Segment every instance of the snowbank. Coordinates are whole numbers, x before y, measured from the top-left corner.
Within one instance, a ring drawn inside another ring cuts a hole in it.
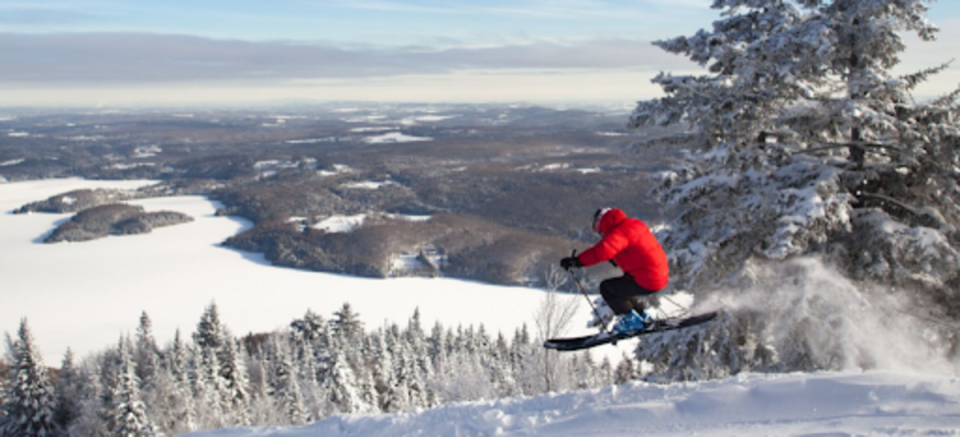
[[[193,433],[192,437],[301,436],[453,436],[534,435],[563,436],[664,436],[687,435],[732,436],[806,435],[956,435],[960,425],[960,381],[955,377],[873,372],[869,373],[830,373],[771,375],[749,374],[718,381],[664,385],[636,383],[590,391],[572,392],[528,398],[448,405],[426,411],[376,416],[335,416],[303,427],[235,429]]]

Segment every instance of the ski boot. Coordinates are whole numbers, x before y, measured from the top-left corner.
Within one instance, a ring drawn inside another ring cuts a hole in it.
[[[636,311],[632,311],[629,313],[622,315],[612,329],[613,334],[630,334],[641,331],[645,329],[652,324],[653,320],[644,310],[639,315]]]

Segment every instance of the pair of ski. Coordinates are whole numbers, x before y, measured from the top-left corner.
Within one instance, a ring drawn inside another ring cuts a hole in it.
[[[561,351],[572,351],[584,349],[610,343],[629,338],[685,328],[702,324],[714,319],[719,314],[716,312],[709,312],[684,318],[671,318],[659,320],[654,320],[652,324],[644,329],[639,331],[624,333],[603,332],[593,335],[571,338],[548,339],[544,344],[545,348]]]

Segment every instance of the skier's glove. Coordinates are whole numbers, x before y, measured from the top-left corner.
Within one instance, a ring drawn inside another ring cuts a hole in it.
[[[572,268],[576,268],[583,267],[583,265],[577,257],[567,257],[560,260],[560,265],[563,269],[568,270]]]

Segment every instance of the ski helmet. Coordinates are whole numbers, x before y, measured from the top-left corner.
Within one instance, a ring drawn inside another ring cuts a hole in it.
[[[595,211],[592,224],[592,229],[595,233],[600,234],[599,228],[599,224],[603,217],[607,212],[611,210],[611,208],[601,208]]]

